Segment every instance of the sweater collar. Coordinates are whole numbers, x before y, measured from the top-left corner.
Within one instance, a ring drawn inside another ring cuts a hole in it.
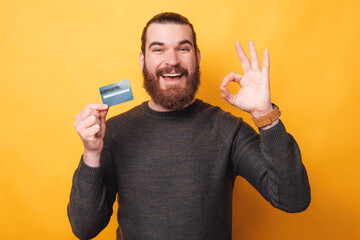
[[[198,99],[195,99],[195,101],[184,109],[177,110],[164,112],[156,111],[150,108],[148,102],[149,104],[149,101],[143,102],[142,105],[142,109],[149,115],[153,117],[160,118],[169,118],[182,116],[186,115],[190,113],[199,106],[199,105],[202,101]]]

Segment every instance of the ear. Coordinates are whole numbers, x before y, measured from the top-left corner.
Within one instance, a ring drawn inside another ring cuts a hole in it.
[[[197,63],[200,64],[201,59],[201,55],[200,50],[198,47],[196,54]]]
[[[139,61],[141,68],[141,70],[143,70],[144,62],[144,55],[142,51],[141,50],[139,57]]]

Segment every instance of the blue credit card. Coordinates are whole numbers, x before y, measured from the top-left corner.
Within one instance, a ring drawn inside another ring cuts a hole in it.
[[[134,99],[129,80],[125,80],[119,82],[102,87],[99,88],[101,97],[103,103],[109,105],[107,106],[112,106],[125,102],[129,101]]]

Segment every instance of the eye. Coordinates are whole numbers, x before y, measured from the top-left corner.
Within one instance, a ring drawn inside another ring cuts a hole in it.
[[[153,50],[151,51],[156,52],[160,52],[164,51],[160,48],[153,48]]]
[[[180,50],[182,52],[187,52],[191,50],[187,47],[181,47]]]

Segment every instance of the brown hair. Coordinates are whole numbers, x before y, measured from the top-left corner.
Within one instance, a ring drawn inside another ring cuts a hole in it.
[[[187,18],[179,14],[171,12],[165,12],[158,14],[149,20],[143,30],[141,38],[141,42],[142,42],[141,46],[141,50],[145,56],[146,33],[148,28],[150,24],[155,23],[164,24],[168,23],[183,24],[189,25],[192,31],[193,42],[194,46],[195,53],[196,55],[197,49],[196,34],[192,25]]]

